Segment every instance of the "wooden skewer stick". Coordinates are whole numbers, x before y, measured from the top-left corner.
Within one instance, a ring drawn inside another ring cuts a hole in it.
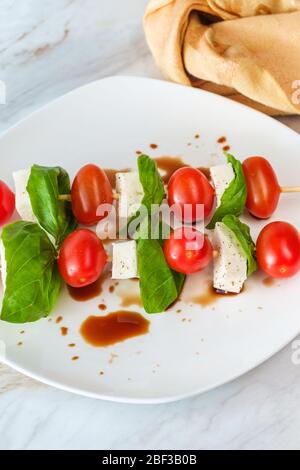
[[[213,250],[213,259],[215,259],[219,256],[219,252],[217,250]],[[107,256],[107,262],[112,262],[112,256]]]
[[[294,187],[281,187],[280,189],[282,193],[289,193],[300,192],[300,186],[296,186]]]
[[[58,200],[62,201],[66,201],[70,202],[71,200],[71,195],[69,194],[63,194],[58,196]]]
[[[71,202],[71,194],[62,194],[58,196],[58,200],[63,201]],[[113,199],[117,200],[121,197],[120,196],[118,193],[114,192],[113,195]]]
[[[217,250],[213,250],[213,259],[216,259],[218,257],[219,253]],[[112,260],[112,256],[107,256],[107,262],[109,262],[107,263],[112,262],[113,258]]]

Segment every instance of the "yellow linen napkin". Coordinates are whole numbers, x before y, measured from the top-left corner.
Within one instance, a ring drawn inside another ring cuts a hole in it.
[[[172,81],[205,89],[223,95],[271,114],[300,114],[300,0],[149,0],[144,19],[144,26],[147,40],[154,57],[164,76]]]

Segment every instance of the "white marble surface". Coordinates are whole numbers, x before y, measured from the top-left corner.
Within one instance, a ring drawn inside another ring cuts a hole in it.
[[[235,381],[209,393],[174,404],[154,406],[139,406],[115,404],[84,398],[53,389],[22,376],[5,366],[0,364],[0,449],[189,449],[300,449],[300,366],[292,363],[293,346],[291,344],[265,364]],[[131,74],[155,77],[161,77],[144,42],[141,20],[146,0],[43,0],[0,0],[0,80],[4,80],[7,86],[7,105],[0,105],[0,132],[52,99],[76,87],[101,77],[117,74]],[[300,132],[300,118],[283,118],[284,122]]]

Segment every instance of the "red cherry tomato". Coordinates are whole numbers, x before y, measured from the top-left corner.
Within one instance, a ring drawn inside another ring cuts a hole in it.
[[[4,225],[9,221],[12,216],[15,209],[15,195],[10,189],[4,182],[0,180],[0,227]]]
[[[295,275],[300,269],[300,235],[297,229],[291,224],[284,222],[272,222],[263,228],[258,238],[256,247],[257,251],[257,256],[258,262],[262,270],[266,272],[270,277],[277,278],[286,278]]]
[[[87,229],[78,229],[70,234],[64,241],[61,247],[58,260],[58,265],[60,273],[66,283],[75,288],[83,287],[93,283],[99,278],[103,270],[107,260],[107,256],[102,243],[95,233]]]
[[[273,214],[277,207],[281,191],[276,175],[270,163],[265,158],[256,156],[258,157],[248,157],[243,163],[243,169],[247,184],[248,195],[246,205],[249,213],[258,218],[263,219],[267,219]]]
[[[212,259],[213,252],[211,244],[207,237],[193,227],[183,227],[175,230],[171,233],[170,238],[165,241],[163,248],[166,259],[170,267],[176,271],[186,274],[194,273],[203,269],[209,264]]]
[[[183,217],[186,222],[195,222],[197,219],[196,208],[196,204],[202,204],[204,207],[204,217],[206,218],[210,213],[212,209],[214,201],[214,190],[205,175],[199,170],[195,168],[183,167],[174,172],[169,181],[168,186],[168,202],[170,206],[174,205],[174,207],[180,209]],[[191,205],[191,217],[185,216],[184,218],[184,207],[187,203]]]
[[[107,214],[97,216],[97,209],[102,204],[112,204],[113,200],[113,194],[111,185],[104,171],[94,164],[88,164],[81,168],[77,174],[72,185],[71,193],[72,209],[75,217],[81,224],[88,225],[93,225],[104,218]]]

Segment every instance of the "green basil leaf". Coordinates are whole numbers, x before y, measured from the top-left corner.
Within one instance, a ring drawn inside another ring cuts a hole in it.
[[[137,249],[138,265],[140,281],[140,292],[142,301],[144,308],[147,313],[159,313],[164,311],[178,298],[185,280],[185,276],[172,270],[168,265],[165,259],[162,247],[164,240],[162,239],[163,223],[159,220],[159,239],[151,239],[151,209],[153,204],[160,206],[165,196],[165,191],[163,182],[157,168],[156,162],[146,155],[141,155],[138,159],[138,164],[139,178],[143,188],[144,196],[141,204],[147,208],[148,214],[148,224],[142,222],[137,230],[136,236],[137,242]],[[130,221],[130,222],[137,216],[138,212]]]
[[[166,310],[178,297],[184,282],[185,276],[171,270],[166,261],[159,240],[143,239],[139,239],[137,243],[137,248],[138,266],[140,281],[140,290],[141,298],[144,308],[147,313],[160,313]]]
[[[55,240],[56,247],[59,247],[65,238],[76,228],[77,224],[71,209],[71,203],[67,201],[62,201],[58,199],[59,195],[70,194],[70,182],[68,174],[63,168],[57,167],[46,167],[33,164],[27,186],[27,191],[29,195],[33,211],[39,223]]]
[[[255,253],[256,249],[255,244],[251,237],[250,228],[245,224],[240,221],[236,216],[232,215],[226,215],[222,221],[226,226],[234,235],[240,246],[247,260],[248,267],[247,272],[248,277],[257,270],[257,265]]]
[[[126,230],[127,235],[131,238],[138,238],[141,224],[135,229],[136,233],[132,234],[129,230],[131,223],[141,216],[141,218],[149,216],[148,217],[150,221],[152,204],[159,205],[161,204],[165,196],[164,184],[157,168],[156,162],[146,155],[140,155],[137,160],[138,164],[138,172],[140,181],[143,189],[144,195],[141,203],[146,209],[146,214],[142,213],[140,209],[128,220]],[[151,230],[150,223],[149,225],[149,233]]]
[[[163,248],[164,243],[166,239],[166,235],[168,239],[172,230],[171,229],[166,222],[160,220],[159,225],[159,237],[158,241],[161,247]],[[176,285],[177,291],[179,296],[181,292],[184,285],[187,276],[170,268]]]
[[[183,274],[172,270],[168,265],[165,259],[163,251],[163,245],[165,241],[162,235],[169,233],[170,229],[165,222],[159,221],[158,233],[156,234],[159,238],[151,239],[150,217],[142,221],[137,232],[137,247],[138,265],[142,267],[139,271],[141,299],[146,299],[143,303],[145,310],[149,313],[159,313],[163,311],[177,299],[183,287],[186,276]],[[177,294],[171,294],[172,301],[169,304],[167,299],[162,301],[162,306],[156,299],[147,301],[150,292],[156,289],[159,285],[164,283],[166,276],[169,280],[166,294],[168,295],[170,286],[172,286],[172,292],[175,292],[174,287],[176,288]],[[153,266],[153,262],[148,259],[152,249],[159,255],[155,257],[155,270],[157,274],[154,279],[151,273]],[[174,284],[172,283],[171,275],[173,278]]]
[[[48,315],[52,309],[57,299],[60,289],[61,282],[56,260],[56,251],[44,230],[36,224],[24,221],[19,221],[4,227],[1,237],[4,248],[6,263],[6,283],[1,312],[1,320],[13,323],[19,323],[32,322]]]
[[[246,182],[241,162],[234,158],[232,155],[225,153],[227,157],[228,163],[231,163],[235,176],[234,180],[233,180],[225,191],[221,199],[221,204],[216,210],[214,215],[210,222],[207,226],[208,229],[214,229],[216,223],[222,220],[224,216],[228,214],[232,214],[236,216],[240,216],[243,212],[245,207],[247,196],[247,189]]]
[[[143,188],[144,195],[141,204],[146,208],[148,213],[148,217],[152,216],[151,215],[151,206],[155,204],[156,205],[160,206],[165,196],[165,191],[163,182],[158,170],[156,162],[147,155],[140,155],[137,160],[138,164],[138,169],[139,177],[141,184]],[[129,220],[127,224],[127,234],[130,224],[140,215],[140,211],[138,210]]]
[[[165,197],[165,191],[163,182],[158,170],[156,162],[147,155],[140,155],[138,158],[138,166],[139,178],[143,188],[144,194],[143,198],[142,203],[148,210],[149,216],[151,213],[151,205],[154,204],[160,205]]]
[[[182,273],[175,271],[171,269],[176,286],[177,290],[177,296],[179,296],[181,292],[184,285],[186,279],[186,275],[185,275]]]

